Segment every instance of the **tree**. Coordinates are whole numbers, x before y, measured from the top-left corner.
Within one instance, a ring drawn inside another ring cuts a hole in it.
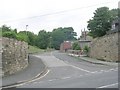
[[[114,9],[110,10],[111,20],[112,21],[116,19],[120,16],[120,9],[118,8],[119,9]]]
[[[18,40],[24,41],[28,43],[30,45],[36,46],[42,49],[46,49],[47,47],[51,48],[60,49],[60,44],[64,41],[69,40],[73,40],[77,39],[73,36],[76,36],[76,32],[73,31],[75,30],[71,27],[70,27],[60,28],[62,27],[53,30],[52,32],[47,32],[44,30],[39,31],[38,35],[36,35],[32,32],[28,31],[21,31],[18,33],[17,34],[17,29],[10,29],[12,28],[5,26],[7,25],[4,25],[0,28],[2,28],[3,34],[2,32],[3,36],[11,38],[14,38]]]
[[[17,37],[15,33],[13,32],[9,32],[11,31],[2,33],[2,36],[5,37],[12,38],[16,39]]]
[[[13,38],[16,39],[17,38],[17,34],[9,27],[5,25],[4,24],[1,28],[2,32],[1,32],[3,37]]]
[[[111,23],[113,20],[117,15],[116,12],[117,13],[116,11],[118,10],[109,10],[109,8],[107,7],[100,7],[102,8],[97,8],[99,9],[95,10],[94,15],[94,17],[88,21],[88,27],[87,25],[88,30],[90,30],[89,36],[90,35],[94,38],[104,36],[106,33],[107,30],[108,32],[111,28]],[[116,13],[114,13],[115,11]]]
[[[65,39],[64,32],[60,30],[62,29],[60,28],[56,29],[55,28],[52,32],[52,44],[53,48],[57,49],[58,51],[60,47],[60,45]]]
[[[17,29],[14,29],[13,32],[15,32],[17,35]]]
[[[42,49],[46,49],[48,47],[49,41],[49,37],[48,33],[44,30],[41,30],[38,35],[37,40],[37,46]]]
[[[28,39],[27,32],[25,31],[20,31],[17,35],[17,39],[22,41],[29,42],[29,37]]]
[[[29,31],[25,32],[27,33],[28,39],[28,44],[34,46],[36,41],[36,37],[35,34]]]
[[[77,39],[73,36],[76,36],[76,33],[75,33],[73,28],[72,27],[68,27],[64,28],[61,27],[53,30],[51,35],[52,39],[52,45],[55,49],[59,50],[60,48],[60,44],[64,41],[73,40]]]
[[[2,26],[2,30],[3,34],[5,32],[10,32],[11,30],[11,28],[5,25]]]
[[[65,35],[65,39],[68,40],[75,40],[77,39],[73,36],[77,36],[76,32],[73,31],[75,30],[71,27],[66,27],[61,29],[63,30],[63,31]]]

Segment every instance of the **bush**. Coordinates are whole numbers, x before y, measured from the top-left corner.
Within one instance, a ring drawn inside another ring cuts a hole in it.
[[[1,34],[3,35],[1,36],[5,37],[12,38],[16,39],[17,37],[15,33],[13,32],[5,32]]]
[[[74,42],[72,46],[73,50],[81,50],[81,48],[78,42],[75,42],[75,44]]]
[[[85,50],[87,54],[89,51],[89,47],[87,46],[85,46],[84,48],[84,52]]]
[[[18,33],[17,36],[17,40],[28,42],[29,40],[27,35],[23,33]]]

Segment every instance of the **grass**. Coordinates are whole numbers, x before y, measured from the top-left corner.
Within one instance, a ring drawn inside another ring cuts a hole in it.
[[[39,47],[29,45],[28,53],[31,54],[38,53],[42,53],[46,51],[43,49],[37,48]]]

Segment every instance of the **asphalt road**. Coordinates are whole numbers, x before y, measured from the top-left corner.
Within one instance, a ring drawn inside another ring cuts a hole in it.
[[[56,51],[57,52],[48,53],[40,55],[35,55],[39,58],[42,59],[44,63],[48,66],[49,69],[45,76],[33,82],[24,84],[17,87],[18,88],[118,88],[118,67],[116,66],[111,66],[99,64],[95,64],[83,61],[83,60],[77,58],[71,57],[63,53],[60,53]]]

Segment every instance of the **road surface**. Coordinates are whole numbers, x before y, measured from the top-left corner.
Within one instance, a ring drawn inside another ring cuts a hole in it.
[[[74,57],[68,56],[68,55],[64,53],[60,53],[57,51],[55,51],[55,52],[38,55],[35,56],[41,58],[48,67],[49,70],[48,71],[45,76],[39,79],[39,77],[36,81],[29,83],[24,84],[17,87],[18,88],[118,88],[118,67],[116,66],[112,66],[99,64],[95,64],[88,62],[85,61]]]

